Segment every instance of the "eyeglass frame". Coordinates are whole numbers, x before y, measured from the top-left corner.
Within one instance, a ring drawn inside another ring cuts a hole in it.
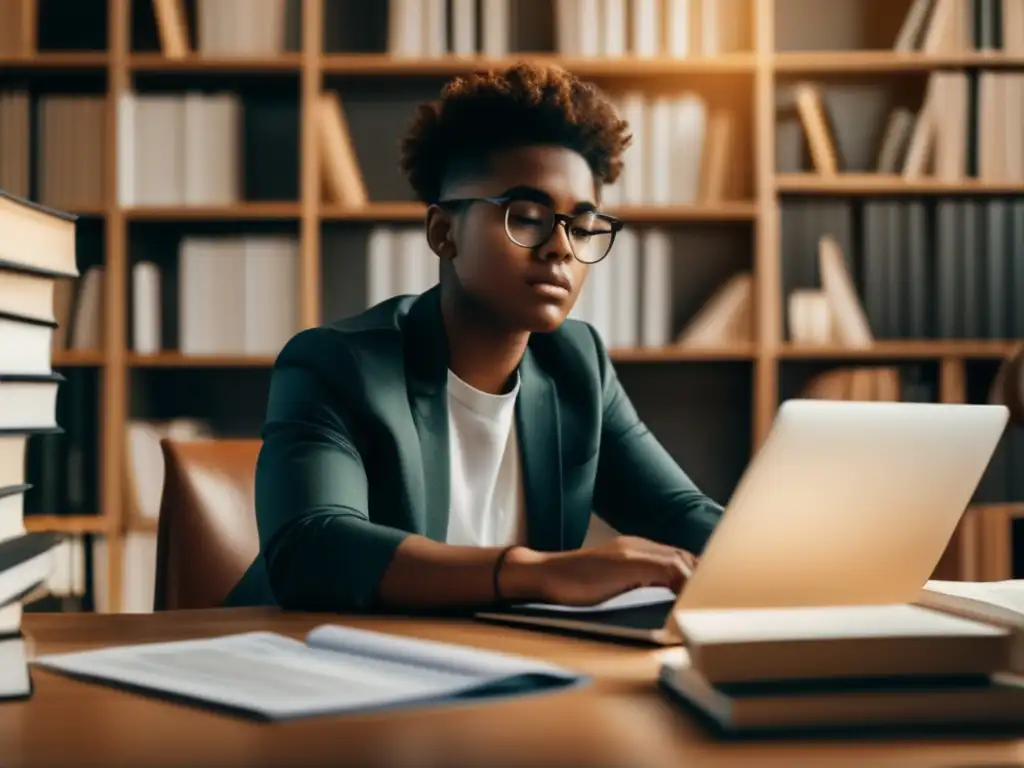
[[[561,222],[564,229],[574,258],[581,263],[591,265],[599,263],[605,259],[611,251],[618,232],[624,228],[625,222],[616,217],[595,211],[587,211],[573,215],[556,212],[550,204],[540,201],[514,195],[502,195],[500,196],[455,198],[439,200],[434,203],[439,206],[460,205],[482,202],[504,207],[503,225],[508,239],[515,245],[525,248],[537,248],[549,239]],[[525,246],[514,239],[510,233],[508,219],[510,202],[532,202],[547,207],[552,211],[553,219],[551,229],[546,238],[536,246]],[[611,224],[611,239],[605,252],[599,259],[592,261],[584,261],[577,256],[568,227],[572,220],[588,213],[592,214]]]

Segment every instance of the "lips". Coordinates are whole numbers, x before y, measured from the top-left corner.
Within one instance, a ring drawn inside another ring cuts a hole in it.
[[[567,277],[561,274],[556,273],[552,273],[547,275],[529,280],[529,284],[536,286],[550,286],[558,288],[567,292],[571,292],[571,284]]]

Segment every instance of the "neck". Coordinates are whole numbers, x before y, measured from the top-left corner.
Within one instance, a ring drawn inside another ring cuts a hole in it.
[[[449,367],[456,376],[478,390],[492,394],[501,394],[508,391],[513,375],[523,356],[530,334],[524,331],[512,331],[499,327],[494,318],[479,307],[475,307],[453,295],[453,290],[441,290],[441,313],[449,351]]]

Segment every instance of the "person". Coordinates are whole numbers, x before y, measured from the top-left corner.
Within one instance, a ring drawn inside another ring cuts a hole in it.
[[[426,204],[425,236],[439,263],[439,283],[421,295],[392,298],[349,318],[300,332],[285,345],[274,364],[255,480],[255,500],[260,552],[225,604],[279,606],[285,609],[352,612],[388,610],[471,610],[519,600],[588,606],[642,585],[680,589],[721,516],[722,508],[703,493],[644,425],[624,390],[601,340],[589,324],[567,318],[591,269],[606,268],[621,221],[600,210],[601,186],[617,181],[630,129],[599,90],[559,68],[517,64],[501,71],[481,72],[450,81],[438,101],[420,105],[402,147],[402,167],[418,198]],[[621,534],[598,546],[582,547],[593,512]]]

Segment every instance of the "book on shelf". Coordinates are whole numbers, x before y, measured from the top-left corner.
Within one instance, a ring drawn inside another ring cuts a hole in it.
[[[350,133],[347,119],[339,94],[335,91],[325,91],[320,94],[315,105],[315,120],[318,126],[318,139],[322,168],[323,195],[325,202],[335,203],[345,207],[360,207],[368,204],[369,198]]]
[[[257,719],[273,721],[330,714],[359,713],[390,708],[465,703],[565,690],[589,682],[586,677],[568,669],[532,659],[450,644],[330,624],[316,627],[301,640],[269,632],[251,632],[206,639],[142,644],[40,656],[34,664],[60,673],[218,708]]]
[[[1024,580],[993,583],[929,581],[915,604],[842,607],[687,611],[676,616],[686,647],[661,665],[658,681],[666,691],[707,716],[716,727],[727,732],[797,729],[972,725],[999,726],[1024,724]]]
[[[291,336],[298,332],[300,324],[298,277],[299,273],[299,250],[297,237],[289,235],[210,235],[184,235],[178,245],[178,263],[176,272],[140,253],[131,268],[130,345],[134,352],[145,355],[157,354],[165,349],[168,336],[176,336],[178,352],[187,355],[276,355]],[[163,282],[168,273],[176,282],[176,333],[167,334]]]
[[[184,58],[190,51],[188,21],[183,0],[152,0],[153,10],[160,42],[160,46],[164,56],[173,59]]]
[[[826,234],[818,238],[817,259],[821,288],[799,288],[790,292],[786,305],[787,321],[790,341],[800,344],[832,345],[847,348],[869,348],[875,341],[867,316],[859,298],[854,278],[849,269],[843,249],[833,236]]]
[[[194,53],[201,57],[269,56],[282,53],[297,42],[301,7],[298,0],[199,0],[194,4],[196,39],[194,43],[190,40],[187,6],[184,0],[151,0],[161,53],[170,59],[180,59]]]
[[[689,347],[712,346],[724,346],[754,342],[755,337],[754,324],[754,282],[752,272],[741,272],[727,280],[688,323],[676,338],[676,344]]]

